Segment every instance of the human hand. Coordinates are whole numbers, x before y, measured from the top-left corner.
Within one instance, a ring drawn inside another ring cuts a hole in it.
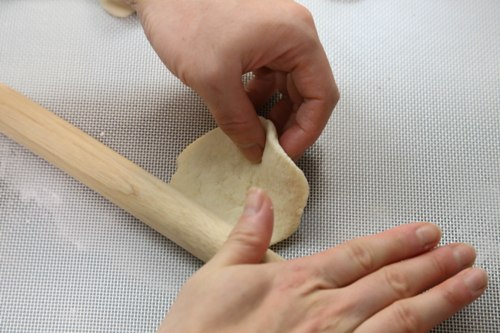
[[[273,214],[270,199],[260,190],[250,190],[244,213],[221,250],[217,255],[188,280],[161,326],[158,332],[183,333],[264,332],[268,333],[339,332],[373,333],[378,332],[426,332],[480,296],[486,288],[487,276],[483,270],[471,267],[475,258],[474,248],[464,244],[452,244],[434,249],[440,238],[439,228],[429,223],[417,223],[400,226],[376,235],[357,239],[312,256],[275,263],[260,263],[268,246],[272,231]]]
[[[227,134],[249,160],[255,162],[260,161],[265,143],[265,132],[254,109],[263,104],[278,90],[284,96],[272,110],[269,117],[274,123],[280,135],[280,143],[289,156],[296,159],[317,139],[325,126],[338,99],[339,95],[328,60],[318,37],[312,17],[306,9],[292,0],[275,0],[271,1],[253,0],[141,0],[136,2],[136,8],[149,41],[165,65],[186,84],[191,87],[203,98],[221,129]],[[245,88],[242,82],[242,74],[253,72],[254,77]]]

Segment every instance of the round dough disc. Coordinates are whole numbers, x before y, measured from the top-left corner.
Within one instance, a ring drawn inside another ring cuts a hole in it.
[[[274,219],[274,228],[271,243],[276,243],[290,236],[298,228],[309,193],[308,183],[303,173],[287,155],[280,146],[275,128],[270,120],[261,119],[266,130],[267,140],[261,164],[253,164],[247,161],[230,140],[219,128],[212,130],[192,143],[177,157],[177,170],[171,180],[171,185],[191,199],[213,212],[226,222],[233,225],[237,222],[243,210],[246,194],[250,187],[258,187],[264,189],[273,201]]]

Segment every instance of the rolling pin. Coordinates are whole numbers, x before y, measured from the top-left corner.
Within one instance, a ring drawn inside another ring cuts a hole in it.
[[[210,211],[198,205],[170,186],[69,123],[5,85],[0,84],[0,132],[14,140],[100,194],[138,219],[203,261],[208,261],[224,243],[232,228]],[[284,259],[268,249],[264,262],[280,261]]]

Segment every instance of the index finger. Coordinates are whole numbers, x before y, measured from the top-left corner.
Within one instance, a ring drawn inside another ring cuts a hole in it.
[[[245,90],[240,76],[234,75],[227,75],[226,77],[222,76],[223,77],[209,80],[203,89],[198,89],[198,93],[200,94],[207,104],[218,125],[223,131],[235,144],[243,155],[250,161],[254,163],[260,162],[265,145],[266,137],[264,127],[259,119],[254,107]],[[217,81],[217,85],[213,83]]]
[[[403,260],[408,259],[428,251],[436,246],[440,238],[440,230],[434,225],[430,223],[415,223],[400,226],[378,234],[356,239],[316,255],[315,262],[316,269],[332,287],[337,288],[343,287],[387,265]]]

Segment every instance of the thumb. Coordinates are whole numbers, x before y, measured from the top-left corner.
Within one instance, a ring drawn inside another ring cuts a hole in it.
[[[243,213],[239,220],[221,249],[212,260],[221,265],[254,264],[259,263],[262,261],[270,243],[273,227],[273,211],[271,199],[267,195],[262,189],[252,188],[248,192]]]

